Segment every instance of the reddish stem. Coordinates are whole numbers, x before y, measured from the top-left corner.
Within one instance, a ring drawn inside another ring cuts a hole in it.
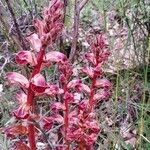
[[[90,112],[91,112],[94,106],[94,98],[95,90],[95,86],[97,78],[97,76],[95,72],[94,73],[92,80],[91,91],[89,100]],[[96,65],[93,67],[96,67],[99,63],[99,53],[97,53],[96,56]]]
[[[91,112],[94,106],[94,105],[93,102],[94,104],[94,100],[93,97],[94,99],[95,89],[96,79],[96,75],[95,72],[92,80],[91,91],[89,100],[90,112]]]
[[[84,150],[84,145],[82,141],[79,143],[79,150]]]
[[[36,150],[36,146],[35,133],[35,129],[33,124],[31,124],[32,120],[29,116],[28,121],[28,137],[30,148],[32,150]],[[44,53],[44,49],[41,49],[38,54],[37,58],[37,62],[38,62],[36,66],[34,68],[32,72],[31,77],[32,78],[38,73],[40,72],[41,65],[42,65]],[[28,89],[27,102],[31,109],[31,111],[33,114],[35,109],[34,106],[34,93],[31,88],[31,81]]]
[[[68,99],[67,98],[64,100],[65,104],[65,109],[66,107],[65,112],[64,118],[65,126],[65,140],[66,146],[67,144],[66,150],[67,150],[71,149],[69,147],[69,143],[67,137],[67,130],[69,122],[68,118],[69,112],[69,108]],[[64,90],[64,95],[67,91],[67,85],[65,85]]]

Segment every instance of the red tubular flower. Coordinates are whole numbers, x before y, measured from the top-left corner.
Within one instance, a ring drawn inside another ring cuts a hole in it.
[[[18,86],[18,84],[23,87],[28,88],[29,86],[29,82],[27,78],[20,74],[15,72],[10,72],[6,74],[6,79],[12,84],[17,84]]]
[[[16,61],[19,65],[23,65],[30,64],[31,66],[35,66],[37,63],[37,61],[34,53],[29,51],[20,51],[16,56]]]
[[[64,90],[60,88],[56,85],[50,85],[52,84],[48,85],[48,86],[45,90],[43,94],[45,94],[49,96],[53,97],[57,95],[60,95],[64,93]]]
[[[74,80],[70,81],[67,85],[67,88],[70,89],[74,89],[80,92],[83,92],[90,93],[90,88],[85,84],[83,84],[81,80]]]
[[[27,119],[29,116],[30,110],[30,106],[25,103],[25,104],[20,105],[17,109],[13,111],[13,115],[18,119],[20,120],[21,119]]]
[[[63,63],[68,60],[67,59],[67,58],[63,53],[55,51],[50,51],[52,52],[47,53],[44,58],[44,62],[46,62],[47,63],[48,62],[59,63]]]
[[[96,82],[95,86],[97,87],[100,88],[110,89],[111,85],[110,81],[106,79],[100,79],[96,80]]]
[[[36,51],[37,52],[39,52],[42,47],[42,45],[41,40],[40,40],[38,35],[34,33],[35,34],[33,34],[28,37],[27,38],[28,41],[30,42],[32,49]]]

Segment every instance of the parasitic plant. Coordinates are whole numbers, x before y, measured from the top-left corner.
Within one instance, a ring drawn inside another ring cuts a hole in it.
[[[108,99],[111,85],[109,81],[103,78],[103,73],[102,66],[107,60],[109,53],[106,48],[105,42],[102,34],[97,35],[93,43],[91,43],[90,51],[85,53],[85,64],[80,73],[89,77],[91,83],[82,83],[81,77],[75,78],[73,74],[73,68],[69,60],[63,53],[56,51],[51,51],[46,53],[48,45],[54,44],[58,36],[60,35],[63,28],[63,4],[61,0],[52,0],[49,7],[44,9],[43,20],[34,20],[33,22],[37,33],[30,35],[27,39],[31,44],[31,50],[29,51],[24,50],[17,53],[16,56],[16,62],[20,65],[24,65],[31,66],[31,71],[27,77],[15,72],[8,72],[6,75],[6,79],[12,84],[16,84],[20,86],[20,90],[16,95],[16,99],[18,102],[18,108],[12,112],[13,114],[19,122],[12,126],[4,128],[4,131],[6,135],[15,140],[14,148],[19,150],[23,147],[24,150],[30,150],[28,149],[37,150],[37,141],[41,141],[46,144],[45,149],[68,150],[76,149],[81,150],[87,149],[92,150],[95,142],[100,131],[100,129],[95,110],[97,103],[106,99]],[[50,114],[46,116],[42,116],[36,112],[36,99],[40,96],[44,96],[51,97],[53,100],[50,105]],[[58,80],[59,84],[48,83],[45,78],[41,73],[43,68],[51,67],[53,64],[57,64],[57,66],[59,76]],[[47,139],[44,141],[39,133],[39,128],[43,130]],[[23,134],[29,140],[21,140],[16,138]],[[83,95],[82,99],[77,96],[82,94]]]

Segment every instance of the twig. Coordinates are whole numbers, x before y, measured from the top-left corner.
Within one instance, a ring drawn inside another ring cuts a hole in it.
[[[73,62],[75,54],[76,54],[77,45],[78,37],[79,27],[80,13],[83,8],[89,0],[83,0],[80,2],[79,0],[75,0],[74,16],[74,25],[73,29],[74,27],[73,36],[72,45],[70,54],[69,58],[71,62]]]
[[[86,5],[89,0],[82,0],[79,7],[80,11],[82,10],[85,5]]]
[[[78,38],[79,24],[79,18],[80,14],[79,5],[79,1],[77,0],[75,0],[74,16],[74,25],[73,29],[74,27],[73,36],[72,45],[70,55],[69,57],[70,61],[74,62],[73,61],[74,57],[76,53],[77,43]]]
[[[21,32],[19,28],[19,26],[17,22],[16,18],[11,5],[9,0],[5,0],[8,8],[13,19],[13,20],[16,30],[20,43],[21,42],[23,50],[24,49],[26,49],[26,46],[23,39]]]
[[[17,38],[10,34],[9,35],[9,30],[10,26],[8,22],[7,21],[7,20],[4,16],[4,12],[3,14],[4,10],[4,5],[3,7],[2,3],[0,3],[0,21],[2,24],[2,25],[4,28],[6,35],[5,33],[6,37],[10,43],[11,46],[14,47],[14,43],[15,45],[16,43],[15,47],[17,47],[17,49],[21,49],[21,45]],[[15,48],[11,48],[13,49]],[[15,49],[14,51],[16,51]]]

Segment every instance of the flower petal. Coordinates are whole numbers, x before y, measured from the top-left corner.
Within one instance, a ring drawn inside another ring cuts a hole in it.
[[[101,90],[101,91],[96,93],[94,96],[94,100],[96,101],[100,101],[108,99],[108,98],[110,95],[109,91],[107,90]]]
[[[44,94],[46,94],[53,97],[54,96],[59,95],[64,93],[64,90],[60,88],[56,85],[49,85],[47,89],[45,90]]]
[[[52,128],[53,124],[53,118],[51,117],[43,117],[42,121],[42,125],[45,130],[48,130]]]
[[[97,87],[109,89],[111,86],[111,84],[109,80],[105,79],[98,79],[96,82],[95,86]]]
[[[44,33],[44,26],[43,21],[42,21],[38,19],[34,19],[36,20],[33,20],[33,24],[40,36],[42,36]]]
[[[35,66],[37,63],[37,61],[34,53],[29,51],[20,51],[16,56],[16,62],[21,65],[25,65],[29,63],[31,66]]]
[[[52,62],[57,63],[61,62],[62,63],[66,61],[67,61],[67,57],[62,53],[57,51],[52,51],[48,53],[45,55],[45,57],[44,61],[47,62]]]
[[[50,107],[53,112],[57,112],[61,110],[64,111],[65,110],[65,106],[61,103],[60,102],[56,102],[52,104],[51,107]]]
[[[83,68],[82,67],[82,72],[87,75],[91,78],[93,78],[94,74],[94,69],[91,67],[87,67],[87,66]]]
[[[27,119],[29,116],[30,106],[26,104],[23,104],[19,106],[18,109],[17,108],[14,112],[13,110],[13,114],[17,119],[21,120],[19,119]]]
[[[30,42],[32,47],[35,51],[39,52],[42,46],[41,41],[38,36],[38,35],[34,33],[35,34],[33,34],[28,37],[27,38],[28,41]]]
[[[94,54],[92,53],[87,53],[86,55],[85,53],[85,58],[90,62],[95,65],[96,64],[96,60]]]
[[[29,82],[27,78],[20,74],[15,72],[8,72],[6,75],[6,79],[12,84],[19,84],[19,85],[24,87],[27,88],[29,87]]]
[[[81,80],[77,79],[70,81],[67,86],[69,88],[73,88],[80,92],[83,92],[90,93],[91,90],[90,89],[87,85],[83,84]]]
[[[27,95],[22,91],[21,91],[16,94],[16,98],[20,104],[23,104],[27,102]]]
[[[32,90],[38,93],[43,93],[47,87],[48,87],[44,77],[40,74],[36,74],[31,80],[31,84],[32,82],[31,86]]]

